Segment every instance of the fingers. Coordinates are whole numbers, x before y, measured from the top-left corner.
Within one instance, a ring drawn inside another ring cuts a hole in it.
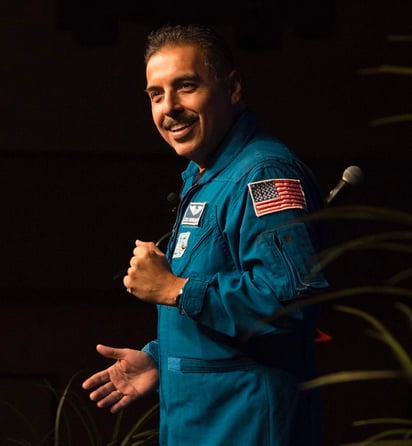
[[[146,242],[138,239],[138,240],[135,241],[135,245],[138,246],[155,247],[155,244],[152,242]]]
[[[112,382],[109,382],[89,394],[90,399],[95,402],[99,408],[103,408],[110,407],[110,412],[115,413],[117,412],[122,408],[129,404],[131,400],[127,395],[125,395],[119,390],[115,388]]]
[[[89,393],[89,398],[96,403],[97,407],[102,408],[110,407],[110,412],[115,413],[130,403],[132,399],[116,387],[110,378],[109,374],[107,370],[95,374],[83,382],[82,387],[87,390],[89,389],[96,388],[96,389]]]
[[[82,387],[87,390],[103,384],[109,381],[110,379],[108,372],[106,370],[97,373],[93,375],[87,379],[82,383]]]
[[[109,396],[113,393],[117,392],[117,390],[113,383],[110,381],[105,383],[99,387],[95,390],[91,392],[89,396],[92,401],[99,401],[103,400]]]
[[[101,385],[110,381],[110,377],[108,369],[96,373],[91,376],[82,383],[82,387],[87,390],[97,386]],[[113,347],[109,347],[101,344],[98,344],[96,347],[97,352],[106,358],[118,360],[122,358],[123,354],[122,349],[118,349]]]
[[[170,280],[172,273],[168,262],[164,253],[152,242],[143,242],[137,239],[135,248],[133,252],[133,256],[130,261],[130,266],[127,271],[127,275],[123,277],[123,284],[126,290],[140,300],[154,304],[159,304],[164,303],[165,293],[167,289],[167,281]]]
[[[130,282],[130,276],[128,275],[126,276],[124,276],[123,281],[124,286],[126,287],[126,291],[130,293],[132,293],[132,290]]]
[[[136,240],[135,245],[136,243],[136,248],[132,252],[136,255],[142,252],[142,251],[147,254],[151,254],[164,255],[163,251],[161,251],[155,243],[151,242],[145,242],[140,240]]]
[[[118,360],[122,359],[124,355],[123,352],[124,349],[121,349],[104,345],[99,343],[96,347],[97,352],[106,358]]]
[[[128,273],[129,275],[139,269],[139,267],[144,266],[145,262],[155,260],[153,257],[156,256],[161,257],[165,257],[165,254],[152,242],[144,242],[137,240],[136,242],[136,246],[133,251],[133,255],[130,260],[129,264]]]
[[[128,405],[133,401],[133,399],[126,395],[122,395],[121,393],[118,393],[117,398],[118,398],[117,402],[114,403],[110,409],[111,414],[112,413],[116,413]]]
[[[142,273],[142,271],[147,270],[147,265],[150,265],[153,259],[153,256],[158,255],[164,256],[163,252],[159,250],[153,242],[145,242],[138,240],[136,242],[136,246],[133,251],[133,255],[130,260],[130,265],[127,271],[127,275],[123,276],[123,283],[125,287],[127,292],[134,294],[133,283]]]

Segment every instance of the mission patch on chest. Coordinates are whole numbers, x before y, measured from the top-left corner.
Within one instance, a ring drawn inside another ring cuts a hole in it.
[[[191,202],[186,209],[182,220],[181,225],[198,226],[207,204],[207,202]]]

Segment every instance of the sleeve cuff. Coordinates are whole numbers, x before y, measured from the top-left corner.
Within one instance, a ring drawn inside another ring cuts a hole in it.
[[[196,319],[201,313],[206,294],[211,278],[192,273],[188,278],[189,279],[184,286],[182,295],[179,301],[179,309],[180,313],[188,316],[194,319]]]
[[[141,350],[142,351],[148,354],[156,364],[159,364],[159,349],[158,340],[153,340],[145,345]]]

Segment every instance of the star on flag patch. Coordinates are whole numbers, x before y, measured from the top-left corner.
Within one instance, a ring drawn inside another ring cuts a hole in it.
[[[257,217],[287,209],[295,208],[300,209],[306,209],[306,203],[305,196],[299,179],[269,179],[248,184],[249,191],[253,202],[255,212]]]

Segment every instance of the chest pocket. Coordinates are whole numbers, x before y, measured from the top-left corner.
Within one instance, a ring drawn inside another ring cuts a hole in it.
[[[194,205],[200,205],[192,202],[185,211],[177,231],[176,236],[172,239],[169,247],[170,251],[170,260],[173,272],[176,274],[184,274],[188,267],[194,271],[198,270],[206,274],[214,274],[218,271],[227,270],[228,266],[231,270],[234,264],[217,222],[216,208],[208,203],[204,203],[204,208],[199,219],[193,219],[193,213]],[[192,210],[188,208],[192,205]]]

